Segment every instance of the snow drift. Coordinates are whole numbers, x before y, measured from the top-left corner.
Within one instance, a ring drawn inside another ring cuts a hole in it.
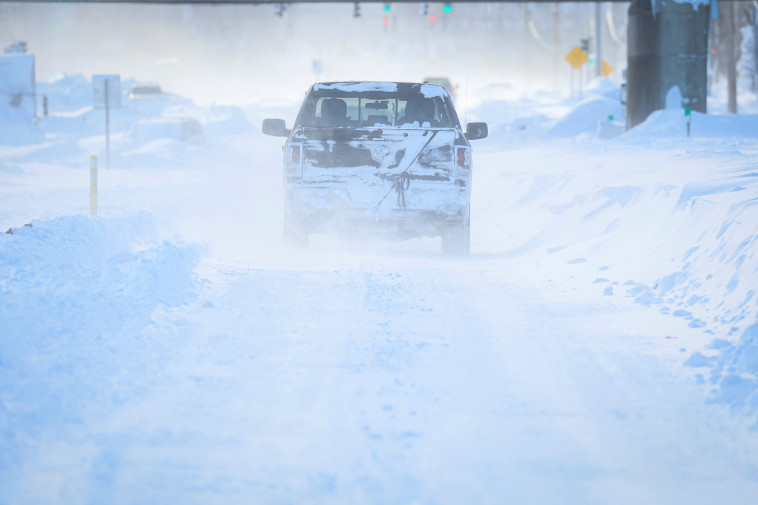
[[[608,111],[600,106],[610,99],[602,94],[588,97],[554,120],[517,117],[495,126],[500,142],[513,144],[511,156],[487,155],[485,165],[502,167],[484,177],[480,154],[478,181],[485,177],[495,185],[484,192],[475,183],[474,240],[487,249],[500,249],[507,257],[552,259],[574,265],[594,265],[596,274],[586,271],[587,280],[597,284],[605,296],[624,296],[714,336],[715,341],[686,364],[700,368],[696,379],[709,385],[711,400],[725,403],[753,418],[758,411],[758,371],[750,364],[758,346],[754,337],[758,303],[755,290],[758,267],[758,191],[753,137],[758,134],[758,115],[727,116],[693,113],[690,138],[686,138],[686,119],[682,110],[655,111],[643,124],[608,141],[594,135],[593,127]],[[554,137],[560,127],[572,130],[569,140],[559,140],[551,150],[537,139],[543,134]],[[571,166],[566,164],[560,151],[581,153]],[[523,148],[523,141],[534,142],[533,147]],[[532,136],[524,136],[531,127]],[[578,145],[579,134],[585,139]]]
[[[119,383],[135,372],[129,366],[138,361],[159,364],[172,350],[170,341],[149,339],[140,331],[153,322],[158,307],[174,307],[192,299],[195,280],[193,271],[200,256],[194,248],[159,240],[150,214],[143,214],[118,218],[63,217],[31,223],[0,235],[0,313],[2,317],[2,352],[0,356],[0,444],[6,456],[0,460],[0,486],[8,488],[5,479],[12,478],[15,459],[32,445],[36,433],[56,418],[65,424],[77,423],[84,404],[119,401]]]

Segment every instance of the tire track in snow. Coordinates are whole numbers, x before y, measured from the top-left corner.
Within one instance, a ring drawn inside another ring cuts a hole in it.
[[[746,479],[744,454],[730,463],[734,447],[714,452],[704,426],[682,422],[682,416],[708,417],[696,388],[679,384],[657,352],[645,350],[651,339],[628,328],[611,332],[592,321],[613,322],[618,313],[564,298],[541,299],[540,278],[525,281],[514,263],[401,258],[397,261],[330,261],[268,267],[206,265],[204,273],[209,282],[197,305],[186,311],[187,345],[144,400],[122,409],[100,429],[104,433],[128,433],[129,442],[121,446],[122,468],[130,481],[149,487],[156,474],[171,490],[171,499],[185,503],[246,502],[373,503],[501,503],[503,499],[526,503],[605,503],[608,496],[628,496],[630,502],[666,503],[681,495],[698,504],[722,492],[708,476],[719,475],[740,491],[756,487]],[[695,455],[711,452],[711,460],[697,463]]]

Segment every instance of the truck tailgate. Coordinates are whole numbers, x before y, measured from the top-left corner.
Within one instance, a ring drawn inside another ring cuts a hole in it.
[[[344,177],[373,177],[382,179],[402,174],[413,179],[423,179],[444,181],[452,179],[454,168],[454,145],[457,133],[452,129],[420,129],[399,128],[351,129],[343,128],[326,130],[320,129],[303,129],[303,179],[320,180],[334,180]]]

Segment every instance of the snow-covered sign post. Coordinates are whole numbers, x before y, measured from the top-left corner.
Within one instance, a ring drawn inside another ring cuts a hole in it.
[[[686,120],[686,129],[687,137],[690,137],[691,119],[691,108],[689,107],[685,107],[684,109],[684,113]]]
[[[120,107],[120,99],[121,95],[120,84],[120,76],[115,74],[110,75],[92,75],[93,93],[93,101],[96,108],[102,107],[105,108],[106,149],[106,168],[109,168],[109,114],[110,108],[116,108]]]
[[[582,48],[575,46],[565,57],[566,61],[577,71],[587,62],[588,56]],[[571,93],[572,99],[574,94],[574,74],[577,72],[571,72]],[[581,98],[581,91],[582,85],[580,73],[579,94]]]

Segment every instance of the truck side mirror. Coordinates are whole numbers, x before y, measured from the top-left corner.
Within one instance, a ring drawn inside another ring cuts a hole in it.
[[[263,119],[262,130],[263,134],[279,137],[285,137],[289,136],[290,132],[286,127],[285,121],[282,119]]]
[[[466,133],[465,135],[468,140],[474,140],[486,138],[488,135],[488,127],[486,123],[482,122],[473,122],[467,124],[466,129]]]

